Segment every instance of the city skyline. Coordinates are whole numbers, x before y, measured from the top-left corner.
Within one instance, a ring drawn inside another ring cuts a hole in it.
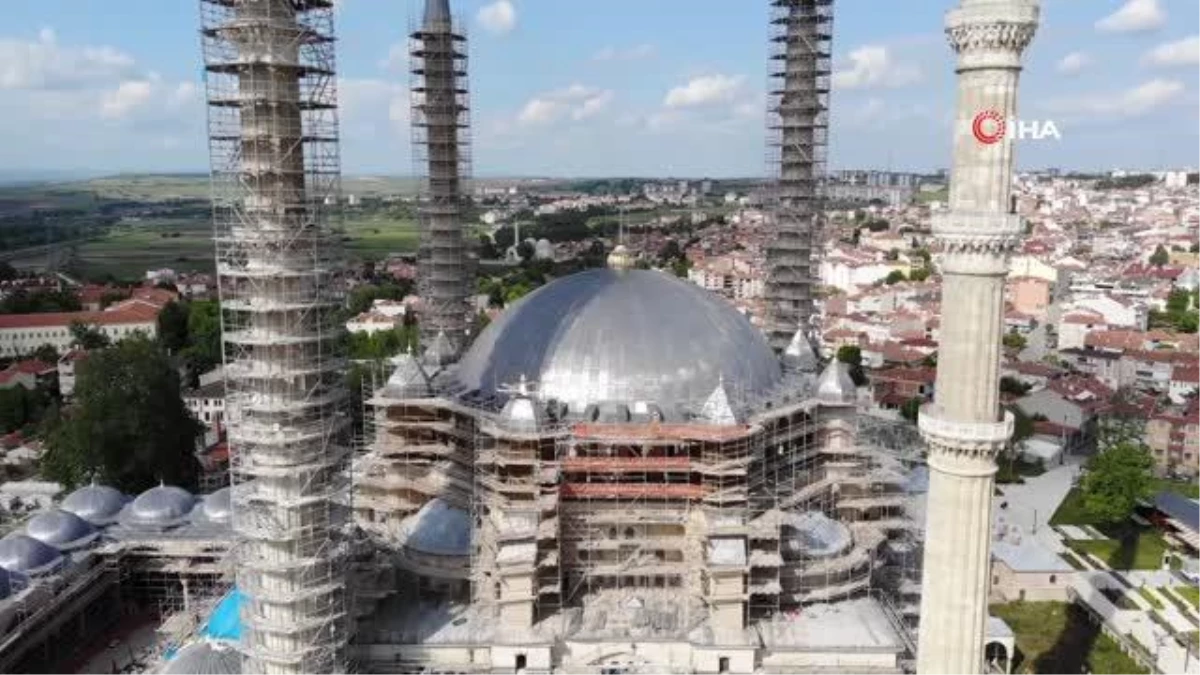
[[[458,8],[471,34],[475,175],[757,177],[765,173],[765,7],[714,0],[691,4],[658,2],[649,8],[619,1],[582,18],[576,8],[538,0],[473,1]],[[202,74],[185,56],[197,43],[195,12],[131,0],[126,15],[142,16],[159,29],[148,33],[98,6],[57,1],[15,3],[0,42],[0,89],[5,91],[0,108],[11,122],[0,136],[0,170],[12,171],[204,171]],[[1031,49],[1021,92],[1023,118],[1055,121],[1064,138],[1025,144],[1017,168],[1063,167],[1068,169],[1165,168],[1194,163],[1198,7],[1172,0],[1133,0],[1086,3],[1050,0],[1043,5],[1045,40]],[[948,165],[953,73],[945,67],[945,37],[935,27],[951,3],[916,3],[901,14],[871,12],[866,0],[847,0],[834,24],[834,89],[831,106],[830,166],[928,171]],[[338,12],[344,171],[348,174],[411,175],[406,34],[417,18],[419,3],[343,0]]]

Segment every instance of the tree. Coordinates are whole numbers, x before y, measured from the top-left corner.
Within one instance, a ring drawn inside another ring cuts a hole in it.
[[[931,273],[929,267],[922,267],[910,272],[909,279],[915,282],[922,282],[928,279]]]
[[[91,326],[78,321],[72,321],[69,326],[69,331],[72,336],[72,341],[74,345],[85,350],[101,349],[107,347],[111,342],[109,336],[94,326]]]
[[[892,285],[904,281],[906,278],[903,272],[899,270],[894,270],[888,274],[884,281],[885,285]]]
[[[1027,344],[1027,339],[1023,336],[1016,332],[1010,332],[1005,334],[1002,341],[1004,346],[1010,349],[1019,351],[1024,349]]]
[[[188,344],[182,351],[194,374],[207,372],[222,362],[220,307],[218,301],[194,301],[189,303],[187,323]]]
[[[1102,523],[1118,523],[1129,517],[1140,499],[1148,497],[1152,491],[1154,482],[1150,471],[1154,462],[1145,447],[1135,443],[1122,443],[1097,454],[1088,463],[1088,470],[1082,481],[1081,488],[1084,510],[1093,518]]]
[[[999,388],[1002,393],[1018,396],[1023,396],[1031,390],[1031,385],[1024,383],[1017,379],[1009,376],[1002,376],[999,384]]]
[[[1170,258],[1169,253],[1164,246],[1159,244],[1149,259],[1149,263],[1157,267],[1163,267],[1168,263]]]
[[[868,381],[862,366],[862,358],[860,346],[852,345],[844,345],[838,348],[836,359],[849,365],[849,373],[856,386],[862,386]]]
[[[188,344],[188,327],[189,311],[186,305],[175,301],[171,301],[165,305],[159,314],[157,320],[158,338],[164,348],[170,353],[175,353],[185,348]]]
[[[913,397],[904,402],[900,408],[900,415],[911,423],[916,424],[918,420],[920,407],[925,401],[919,397]]]
[[[40,361],[53,364],[57,362],[60,356],[56,347],[51,344],[47,343],[41,345],[31,353],[31,357]]]
[[[42,471],[47,478],[63,483],[69,489],[93,477],[128,493],[140,492],[162,481],[187,488],[195,487],[198,469],[194,455],[196,439],[202,430],[187,409],[181,397],[179,376],[168,357],[155,343],[142,335],[120,341],[116,346],[96,351],[79,364],[75,392],[76,405],[48,425]]]
[[[0,261],[0,281],[6,281],[18,278],[18,272],[11,264],[6,261]]]
[[[1166,303],[1166,308],[1168,313],[1186,312],[1190,307],[1191,303],[1191,294],[1187,291],[1183,289],[1172,289],[1169,294]]]

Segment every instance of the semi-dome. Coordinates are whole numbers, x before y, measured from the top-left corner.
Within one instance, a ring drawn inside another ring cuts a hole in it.
[[[174,486],[159,485],[144,492],[131,503],[122,519],[124,524],[161,528],[173,527],[185,521],[195,504],[196,499],[190,492]]]
[[[783,519],[785,530],[783,547],[786,554],[815,558],[831,557],[840,554],[850,547],[853,542],[852,536],[846,525],[830,518],[821,511],[809,511],[802,513],[786,513]]]
[[[37,514],[26,524],[26,534],[35,539],[63,551],[73,550],[88,545],[100,535],[95,527],[74,513],[67,511],[56,509]]]
[[[231,499],[231,488],[225,487],[203,497],[193,510],[193,520],[204,523],[229,524],[232,518]]]
[[[231,675],[242,672],[240,653],[231,645],[207,640],[203,640],[188,645],[179,650],[176,654],[163,668],[161,672],[168,674]]]
[[[526,296],[490,324],[460,361],[456,374],[459,384],[487,395],[503,391],[524,376],[536,383],[539,399],[557,399],[578,414],[589,404],[601,402],[654,403],[667,411],[683,405],[699,409],[723,375],[726,387],[735,399],[769,392],[782,378],[781,366],[760,332],[729,303],[700,287],[656,271],[596,269],[561,278]]]
[[[23,534],[11,534],[0,540],[0,566],[9,572],[14,572],[30,576],[37,576],[54,570],[62,562],[62,555],[54,548],[38,540]]]
[[[421,553],[445,556],[469,556],[471,541],[471,528],[470,515],[462,509],[452,506],[438,497],[426,503],[417,513],[407,519],[402,525],[404,536],[404,545],[408,548]]]
[[[99,526],[108,525],[115,522],[127,499],[125,495],[113,488],[104,485],[92,484],[77,489],[65,498],[61,505],[62,510],[72,513],[94,525]]]

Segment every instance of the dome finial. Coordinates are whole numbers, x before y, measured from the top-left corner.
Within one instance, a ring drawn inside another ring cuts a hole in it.
[[[634,265],[634,258],[624,244],[617,244],[607,258],[607,264],[610,269],[622,271],[631,269]]]

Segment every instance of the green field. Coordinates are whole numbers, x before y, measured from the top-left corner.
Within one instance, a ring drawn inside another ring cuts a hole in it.
[[[124,174],[78,181],[47,184],[30,188],[21,188],[27,193],[34,190],[57,196],[66,193],[75,193],[107,199],[159,202],[178,199],[208,199],[211,194],[210,179],[207,173],[190,174]],[[342,180],[342,194],[362,196],[407,195],[416,194],[418,180],[408,177],[384,176],[345,176]]]
[[[142,278],[146,270],[166,267],[178,271],[213,271],[214,249],[211,224],[204,220],[146,219],[120,225],[103,238],[77,245],[74,250],[72,268],[78,267],[81,274],[90,279],[100,279],[109,275],[122,280]]]
[[[346,239],[343,243],[347,254],[352,258],[367,260],[380,260],[392,253],[409,253],[415,251],[417,246],[418,232],[415,220],[396,218],[383,214],[348,216],[343,224]]]
[[[1179,586],[1174,588],[1177,594],[1184,598],[1186,600],[1194,607],[1200,606],[1200,588],[1193,586]]]
[[[1014,659],[1012,673],[1143,673],[1147,672],[1121,650],[1113,639],[1102,633],[1079,606],[1060,602],[1016,602],[991,606],[989,611],[1009,624],[1015,634],[1018,653]]]

